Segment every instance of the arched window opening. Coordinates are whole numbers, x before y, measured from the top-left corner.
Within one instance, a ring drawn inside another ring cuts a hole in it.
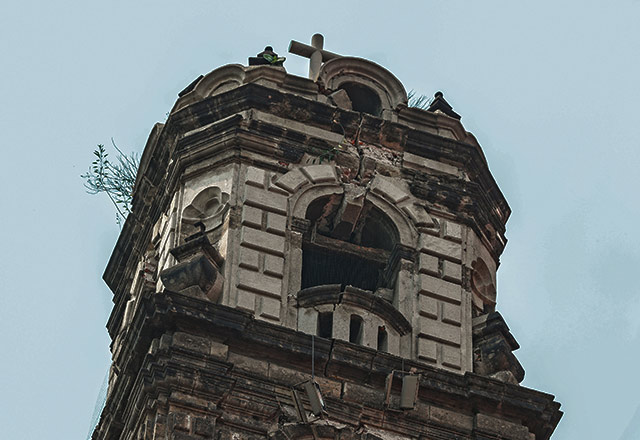
[[[385,326],[379,326],[378,328],[377,345],[377,350],[379,351],[388,352],[388,334],[386,330]]]
[[[370,114],[376,116],[380,116],[382,112],[382,107],[380,98],[378,94],[370,88],[361,84],[349,82],[343,84],[338,88],[345,90],[351,101],[353,110],[356,111]]]
[[[354,314],[350,316],[349,337],[349,342],[357,344],[362,345],[363,333],[363,319],[359,316]]]
[[[322,312],[318,314],[317,329],[317,336],[329,339],[332,338],[333,318],[333,312]]]
[[[360,245],[373,248],[383,249],[388,251],[392,251],[395,244],[399,240],[395,226],[386,215],[376,208],[371,208],[369,214],[364,222],[355,239]]]
[[[303,240],[302,288],[331,284],[339,284],[343,288],[350,285],[364,290],[375,291],[380,288],[393,288],[396,259],[390,258],[395,245],[399,242],[399,235],[396,227],[383,212],[367,202],[362,202],[357,215],[345,214],[346,209],[352,209],[353,198],[346,200],[349,196],[335,195],[317,199],[309,205],[306,214],[307,228]]]

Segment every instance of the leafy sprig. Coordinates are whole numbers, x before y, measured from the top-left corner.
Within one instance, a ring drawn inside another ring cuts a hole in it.
[[[96,158],[91,164],[87,173],[80,175],[85,181],[84,186],[89,194],[106,193],[116,209],[116,224],[121,225],[131,211],[131,204],[135,182],[140,160],[139,154],[134,153],[126,154],[121,151],[112,139],[112,144],[118,154],[115,161],[110,161],[108,153],[103,144],[99,144],[93,153]]]
[[[425,95],[417,95],[415,91],[411,90],[408,94],[408,106],[411,107],[418,108],[426,111],[431,103],[432,99]]]

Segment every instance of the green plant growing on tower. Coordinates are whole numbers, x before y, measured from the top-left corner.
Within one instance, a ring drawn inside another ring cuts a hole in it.
[[[137,153],[125,154],[120,150],[112,139],[112,144],[118,153],[115,161],[111,161],[103,144],[99,144],[93,153],[96,158],[91,164],[88,171],[80,176],[85,180],[84,185],[88,194],[106,193],[116,209],[116,224],[121,225],[131,211],[131,204],[140,158]]]

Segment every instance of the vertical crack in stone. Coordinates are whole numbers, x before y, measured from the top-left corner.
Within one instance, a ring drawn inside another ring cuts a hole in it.
[[[361,181],[364,168],[364,151],[360,145],[360,135],[362,127],[364,120],[364,114],[361,113],[359,123],[354,138],[354,145],[359,155],[359,167],[358,172],[355,178]]]

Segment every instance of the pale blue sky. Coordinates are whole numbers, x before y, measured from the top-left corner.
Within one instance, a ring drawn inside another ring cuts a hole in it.
[[[631,431],[640,429],[640,290],[636,277],[640,262],[640,196],[640,111],[640,2],[636,1],[451,1],[369,2],[117,1],[18,2],[3,5],[0,15],[0,147],[0,207],[0,437],[8,439],[85,439],[95,401],[109,362],[109,339],[104,327],[111,307],[110,293],[100,278],[119,232],[108,199],[85,194],[79,175],[86,170],[97,142],[107,144],[112,136],[123,149],[140,151],[154,122],[164,120],[178,93],[196,77],[226,63],[244,63],[268,44],[287,58],[287,71],[306,76],[306,60],[285,53],[290,38],[308,42],[312,33],[323,32],[328,51],[368,58],[388,68],[410,89],[430,95],[440,89],[481,143],[492,171],[513,210],[507,231],[508,243],[499,272],[498,307],[522,348],[516,352],[527,373],[524,385],[555,394],[566,413],[552,439],[635,439]]]

